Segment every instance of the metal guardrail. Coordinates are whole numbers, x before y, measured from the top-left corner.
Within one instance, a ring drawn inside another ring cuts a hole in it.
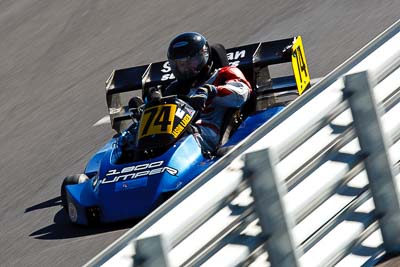
[[[355,156],[355,160],[364,162],[367,171],[370,189],[372,193],[375,206],[374,214],[365,217],[367,226],[372,225],[377,218],[383,237],[383,248],[388,253],[400,253],[400,217],[399,200],[397,189],[398,188],[388,156],[386,143],[376,106],[366,72],[362,72],[345,76],[344,94],[348,99],[354,120],[354,127],[362,149]],[[299,250],[295,246],[291,232],[295,227],[290,214],[288,215],[283,206],[282,193],[286,191],[286,186],[280,183],[275,170],[277,163],[276,158],[280,153],[270,147],[269,149],[253,152],[246,157],[245,176],[250,182],[255,201],[256,212],[260,219],[260,223],[264,233],[268,236],[267,248],[269,255],[269,260],[272,266],[299,266]],[[308,240],[318,240],[332,230],[332,226],[336,223],[333,217],[323,228],[316,231]],[[342,259],[343,255],[334,257],[334,262],[320,262],[319,266],[330,266]],[[367,193],[356,199],[358,208],[366,199]],[[308,241],[308,245],[304,244],[302,247],[308,250],[317,243]],[[341,215],[345,217],[356,209],[347,208]],[[316,203],[311,202],[307,203],[311,206],[311,212],[322,202]],[[395,91],[397,103],[400,103],[400,88]],[[324,188],[315,193],[319,195],[327,192]],[[336,147],[332,152],[339,153],[339,147]],[[355,240],[348,239],[348,246]],[[339,255],[340,250],[330,252]],[[259,166],[266,166],[261,172]],[[305,134],[306,138],[310,138],[311,134]],[[332,196],[335,192],[331,192],[327,197]],[[308,215],[299,215],[303,218]],[[264,203],[269,203],[267,208]],[[398,136],[395,141],[399,141]],[[400,81],[397,86],[400,87]]]
[[[266,260],[265,246],[269,252],[268,260],[273,264],[280,262],[284,253],[285,266],[309,265],[319,243],[324,242],[339,227],[345,228],[344,223],[349,216],[362,217],[362,224],[334,249],[321,256],[320,264],[326,266],[339,263],[355,244],[360,244],[378,228],[372,213],[359,212],[371,195],[365,182],[359,189],[348,185],[359,180],[363,173],[363,160],[369,148],[352,148],[357,130],[353,130],[353,124],[357,127],[356,119],[340,126],[336,121],[342,121],[348,111],[348,106],[342,96],[343,82],[338,78],[350,70],[354,71],[370,58],[370,54],[384,44],[395,38],[395,44],[387,61],[379,57],[380,66],[371,70],[378,87],[390,80],[390,86],[397,81],[397,87],[380,97],[387,117],[394,118],[397,123],[392,123],[388,132],[392,138],[391,147],[400,150],[400,129],[398,116],[391,113],[399,114],[400,49],[398,49],[400,20],[387,30],[282,112],[261,128],[156,211],[89,262],[86,266],[113,265],[131,265],[135,254],[135,265],[151,266],[151,262],[157,262],[157,266],[181,265],[196,266],[201,264],[213,266],[221,256],[226,267],[240,262],[250,266],[253,261]],[[239,158],[244,151],[260,150],[260,143],[265,147],[273,147],[271,157],[276,159],[269,163],[269,169],[264,161],[256,165],[256,160],[266,160],[256,156],[264,151],[246,156],[247,160],[254,158],[245,168],[245,176],[257,177],[256,173],[265,174],[267,168],[280,177],[276,181],[269,179],[271,188],[275,190],[275,201],[270,200],[273,194],[256,194],[257,190],[269,185],[262,182],[257,186],[252,186],[255,203],[249,195],[248,180],[242,180],[242,169],[244,162]],[[293,217],[286,220],[264,220],[263,209],[270,207],[274,218]],[[340,192],[347,197],[346,202],[336,205]],[[307,102],[317,102],[323,100],[324,106],[317,109]],[[347,86],[353,84],[354,78],[363,74],[356,74],[346,79]],[[281,137],[284,129],[291,129],[292,135]],[[284,234],[276,236],[279,231],[272,230],[271,225],[275,225]],[[390,206],[385,204],[380,210],[385,214]],[[395,243],[388,234],[384,243]],[[395,246],[386,246],[386,251],[397,250]],[[233,249],[229,244],[246,244]],[[322,173],[330,178],[320,182]],[[278,203],[267,205],[259,200],[267,197],[266,203]],[[331,201],[337,206],[325,209]],[[275,235],[279,246],[273,247]],[[373,197],[380,194],[371,188]],[[308,196],[300,198],[302,189]],[[380,219],[381,228],[388,224]],[[327,128],[332,134],[323,136]],[[400,160],[400,153],[396,153],[395,160]],[[301,160],[292,160],[301,153]],[[331,166],[340,161],[342,166]],[[373,172],[378,168],[368,167]],[[342,151],[353,150],[353,154]],[[358,191],[355,195],[347,191]],[[335,249],[341,253],[332,254]],[[230,257],[224,257],[228,250]],[[137,243],[131,242],[139,237]],[[304,113],[308,114],[304,120]],[[389,228],[388,232],[395,231]]]

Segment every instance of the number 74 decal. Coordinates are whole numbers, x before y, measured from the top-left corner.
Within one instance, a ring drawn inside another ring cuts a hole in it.
[[[308,69],[305,55],[302,42],[301,36],[297,36],[299,37],[296,37],[292,47],[292,65],[297,87],[300,96],[310,85],[310,77]]]
[[[139,133],[139,138],[145,137],[145,136],[157,134],[171,134],[172,132],[175,110],[176,112],[176,105],[170,104],[163,105],[152,107],[145,110],[142,116],[140,128]]]

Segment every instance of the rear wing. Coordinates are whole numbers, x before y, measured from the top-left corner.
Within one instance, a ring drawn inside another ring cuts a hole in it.
[[[250,82],[258,97],[285,92],[291,92],[298,96],[304,92],[310,85],[310,79],[301,38],[301,36],[268,42],[256,43],[227,49],[227,55],[230,65],[236,66],[243,72],[245,76]],[[146,65],[116,70],[113,71],[106,82],[106,97],[112,128],[118,132],[122,132],[127,127],[130,122],[128,114],[127,105],[130,98],[135,95],[142,95],[150,87],[160,86],[162,91],[175,79],[167,60]],[[270,67],[281,63],[292,63],[292,74],[287,76],[271,77]]]

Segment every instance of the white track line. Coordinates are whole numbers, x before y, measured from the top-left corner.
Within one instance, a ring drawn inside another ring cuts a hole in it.
[[[107,114],[107,116],[105,116],[95,123],[92,127],[93,127],[105,124],[110,124],[110,118]]]

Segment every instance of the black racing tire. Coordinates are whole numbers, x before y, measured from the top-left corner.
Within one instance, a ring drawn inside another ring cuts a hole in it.
[[[61,186],[61,199],[62,205],[64,209],[67,213],[68,214],[67,202],[66,187],[68,185],[70,185],[82,183],[88,180],[89,178],[84,174],[78,174],[74,175],[65,177]]]

